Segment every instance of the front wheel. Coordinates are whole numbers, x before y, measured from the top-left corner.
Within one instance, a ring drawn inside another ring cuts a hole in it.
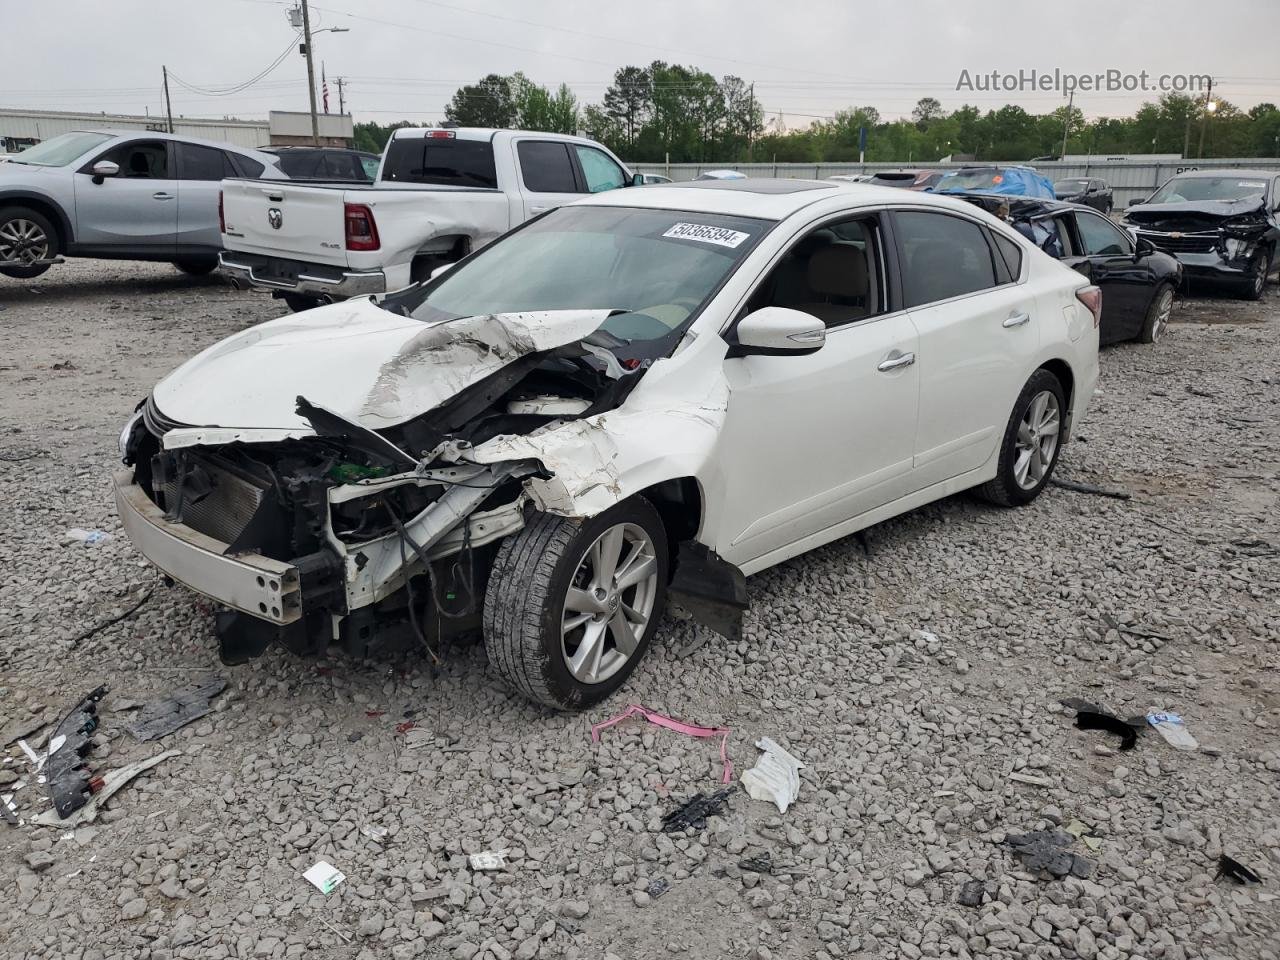
[[[1158,341],[1163,335],[1168,325],[1170,319],[1174,297],[1172,285],[1162,284],[1157,290],[1150,304],[1144,320],[1143,326],[1138,337],[1139,342],[1151,344]]]
[[[1023,388],[1013,408],[1000,449],[997,476],[978,488],[979,495],[990,502],[1002,506],[1026,505],[1037,497],[1050,477],[1059,455],[1062,424],[1066,409],[1064,392],[1057,378],[1047,370],[1041,369],[1035,372]]]
[[[53,225],[42,215],[34,210],[21,207],[12,207],[0,213],[0,262],[18,262],[13,265],[0,267],[0,274],[18,279],[32,279],[48,271],[50,264],[33,262],[54,259],[58,254],[58,237]]]
[[[1272,253],[1264,250],[1257,253],[1252,264],[1253,268],[1253,276],[1245,288],[1245,299],[1256,301],[1262,298],[1271,268],[1272,258]]]
[[[491,664],[508,683],[531,700],[559,710],[582,710],[601,702],[624,683],[646,651],[664,609],[668,579],[669,547],[662,518],[647,500],[636,496],[591,519],[578,520],[537,513],[522,531],[504,541],[495,558],[485,598],[483,624],[485,645]]]
[[[182,273],[192,276],[203,276],[212,273],[219,265],[217,258],[201,258],[177,260],[172,263]]]

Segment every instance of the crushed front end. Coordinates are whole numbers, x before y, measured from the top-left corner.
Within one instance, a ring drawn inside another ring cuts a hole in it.
[[[1264,282],[1271,254],[1280,238],[1280,224],[1261,202],[1253,208],[1243,204],[1186,204],[1160,205],[1150,208],[1140,206],[1127,211],[1125,223],[1137,238],[1150,242],[1157,250],[1174,256],[1183,265],[1185,280],[1253,286],[1261,277]]]

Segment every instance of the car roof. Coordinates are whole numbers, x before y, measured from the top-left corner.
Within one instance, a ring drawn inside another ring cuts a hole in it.
[[[223,150],[229,149],[242,154],[264,157],[274,161],[276,157],[256,148],[245,147],[230,143],[167,133],[168,132],[132,129],[86,128],[72,131],[78,133],[90,133],[113,137],[133,137],[187,143]]]
[[[816,202],[838,196],[856,197],[858,205],[918,203],[928,203],[953,209],[966,209],[968,205],[932,194],[908,193],[898,188],[837,181],[770,178],[748,178],[740,180],[708,180],[646,186],[643,190],[618,189],[595,194],[581,200],[575,205],[601,205],[660,209],[781,220]]]

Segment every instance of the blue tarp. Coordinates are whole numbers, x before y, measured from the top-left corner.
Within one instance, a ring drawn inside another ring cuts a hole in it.
[[[1051,180],[1033,170],[1022,168],[992,168],[969,171],[961,170],[946,173],[933,190],[941,193],[952,192],[982,193],[1057,199]]]

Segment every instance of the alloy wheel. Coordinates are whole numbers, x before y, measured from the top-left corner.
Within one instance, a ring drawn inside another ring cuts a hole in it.
[[[648,533],[637,524],[621,523],[607,528],[586,550],[579,561],[563,602],[562,617],[562,652],[566,666],[577,680],[586,684],[598,684],[608,679],[625,665],[638,647],[653,615],[658,589],[658,564],[655,546]]]
[[[1058,399],[1051,391],[1045,390],[1036,394],[1030,403],[1018,427],[1016,445],[1016,455],[1013,468],[1015,480],[1023,490],[1032,490],[1042,482],[1053,460],[1060,437],[1061,421]]]
[[[1174,298],[1172,290],[1166,289],[1162,293],[1156,309],[1156,315],[1152,330],[1152,342],[1158,341],[1165,331],[1169,323]]]
[[[28,263],[34,263],[48,258],[49,242],[47,235],[39,225],[27,219],[15,218],[0,225],[0,261],[18,261]]]

